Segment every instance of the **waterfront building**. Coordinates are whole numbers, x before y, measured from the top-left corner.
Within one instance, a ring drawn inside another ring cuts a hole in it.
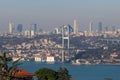
[[[42,60],[43,59],[39,56],[35,56],[35,61],[37,62],[41,62]]]
[[[20,57],[12,57],[13,62],[14,61],[17,61]],[[19,59],[22,61],[25,61],[25,59],[23,58]]]
[[[47,56],[46,62],[55,62],[55,60],[54,56]]]

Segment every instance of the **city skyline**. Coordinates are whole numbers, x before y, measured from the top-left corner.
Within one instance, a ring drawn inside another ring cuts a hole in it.
[[[23,27],[26,28],[30,28],[30,24],[34,24],[34,23],[39,25],[39,29],[40,28],[47,30],[50,30],[56,28],[54,27],[59,27],[63,25],[67,25],[69,24],[73,26],[73,20],[77,20],[78,24],[79,31],[84,30],[88,30],[90,21],[94,22],[93,23],[93,28],[96,29],[97,29],[98,26],[97,26],[99,22],[103,22],[103,26],[107,26],[110,27],[115,26],[119,28],[120,28],[120,22],[119,24],[120,19],[119,16],[120,12],[119,9],[119,5],[120,1],[118,0],[100,0],[102,1],[94,0],[73,0],[62,0],[58,1],[54,0],[49,1],[43,0],[35,0],[37,1],[29,0],[19,0],[21,1],[14,0],[8,1],[4,0],[0,0],[0,13],[1,11],[0,18],[0,32],[3,31],[8,31],[9,22],[14,23],[17,27],[17,24],[23,24]]]

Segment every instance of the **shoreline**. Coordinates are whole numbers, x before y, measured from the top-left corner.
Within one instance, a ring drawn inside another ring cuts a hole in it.
[[[53,64],[60,64],[58,63],[63,64],[67,64],[79,66],[84,65],[120,65],[120,63],[106,63],[94,64],[76,64],[68,63],[56,62],[53,63],[49,62],[42,62],[30,61],[21,61],[24,62],[29,62],[42,63],[55,65]]]

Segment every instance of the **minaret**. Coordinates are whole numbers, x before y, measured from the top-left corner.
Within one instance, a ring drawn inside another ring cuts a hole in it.
[[[73,24],[74,28],[74,34],[78,34],[78,27],[77,22],[78,21],[74,20],[74,26]]]

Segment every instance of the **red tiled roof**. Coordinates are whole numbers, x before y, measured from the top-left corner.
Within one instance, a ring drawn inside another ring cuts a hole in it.
[[[31,77],[35,76],[35,74],[28,72],[23,69],[21,69],[17,71],[14,73],[15,78],[16,77]]]

